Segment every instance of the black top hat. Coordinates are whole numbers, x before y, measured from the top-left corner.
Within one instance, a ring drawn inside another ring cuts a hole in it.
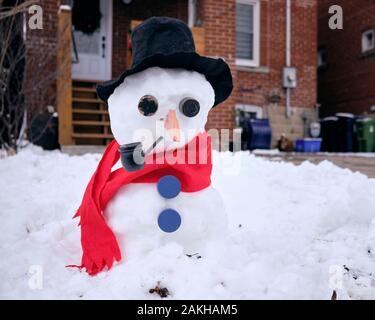
[[[204,75],[213,87],[215,94],[215,101],[214,106],[222,102],[230,96],[233,86],[231,73],[228,65],[221,58],[217,59],[200,56],[196,51],[192,34],[188,26],[180,20],[167,17],[153,17],[148,19],[134,29],[132,36],[133,61],[131,69],[125,71],[117,78],[98,85],[97,90],[98,96],[105,102],[114,91],[124,80],[128,76],[144,70],[150,67],[157,66],[163,68],[181,68],[196,71]]]

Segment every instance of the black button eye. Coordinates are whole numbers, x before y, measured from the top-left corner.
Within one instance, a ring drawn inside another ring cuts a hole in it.
[[[140,100],[138,105],[138,109],[141,114],[145,116],[150,116],[154,115],[157,111],[158,107],[158,103],[156,98],[150,95],[144,95]]]
[[[190,98],[185,98],[180,102],[180,106],[179,107],[181,112],[187,117],[194,117],[199,113],[200,109],[200,105],[198,101],[194,99]]]

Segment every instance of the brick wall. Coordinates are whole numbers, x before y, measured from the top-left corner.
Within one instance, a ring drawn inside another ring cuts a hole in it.
[[[187,0],[165,0],[161,1],[147,0],[142,0],[132,1],[130,4],[126,5],[120,0],[113,0],[113,49],[112,72],[113,77],[115,77],[122,73],[127,67],[127,55],[129,52],[127,46],[129,36],[128,31],[130,27],[131,20],[144,20],[153,16],[166,16],[175,17],[187,22],[187,12],[188,4]]]
[[[263,107],[266,117],[275,108],[280,108],[275,113],[279,115],[272,121],[273,133],[275,140],[282,133],[302,135],[302,120],[289,121],[281,116],[285,107],[285,91],[282,87],[282,69],[285,64],[285,16],[286,10],[285,0],[261,0],[260,68],[247,68],[235,66],[235,24],[236,0],[197,0],[197,16],[205,30],[205,51],[207,56],[222,57],[228,62],[232,70],[234,81],[234,89],[230,98],[224,103],[214,109],[210,113],[207,128],[234,128],[234,105],[239,104],[250,104]],[[316,62],[317,40],[317,0],[292,0],[292,65],[297,68],[298,76],[298,88],[292,89],[291,102],[293,108],[313,108],[316,103]],[[143,0],[132,1],[129,5],[125,5],[121,0],[113,0],[113,47],[112,76],[116,77],[127,68],[127,54],[128,32],[131,20],[143,20],[155,15],[163,15],[176,17],[187,22],[188,0],[165,0],[161,1]],[[44,21],[45,27],[42,31],[37,30],[28,33],[28,46],[36,53],[41,52],[48,53],[50,57],[50,64],[41,70],[49,73],[57,68],[54,55],[56,43],[57,23],[57,13],[59,5],[63,0],[42,0],[45,17]],[[270,106],[269,98],[270,92],[276,90],[281,95],[281,101],[276,105]],[[44,91],[37,88],[33,82],[34,95]]]
[[[282,87],[282,69],[285,65],[285,58],[286,4],[285,0],[261,0],[260,57],[260,68],[247,68],[235,66],[235,0],[202,0],[203,24],[206,36],[205,42],[206,46],[206,54],[210,56],[221,56],[230,64],[234,81],[234,89],[231,97],[227,101],[211,111],[207,128],[232,128],[234,124],[234,105],[239,104],[250,104],[264,107],[266,113],[274,108],[266,108],[269,104],[268,98],[272,90],[279,91],[282,98],[278,106],[278,113],[284,112],[285,102],[285,91]],[[315,0],[302,0],[300,1],[292,1],[292,65],[297,68],[298,88],[292,89],[291,102],[292,107],[313,108],[316,104],[317,87],[316,64],[317,38],[317,4]],[[281,134],[280,130],[301,135],[302,121],[293,121],[297,126],[279,116],[273,124],[275,138]]]
[[[360,114],[364,112],[369,112],[371,106],[375,105],[375,50],[366,56],[361,53],[361,33],[369,28],[375,28],[375,0],[321,0],[319,3],[319,46],[325,47],[327,51],[327,66],[319,71],[319,101],[322,105],[322,111],[323,115],[330,115],[336,112],[350,112],[356,114]],[[335,4],[342,6],[344,15],[344,30],[333,30],[329,29],[328,24],[329,19],[328,8]]]
[[[56,63],[57,37],[58,18],[57,17],[59,5],[65,1],[55,0],[41,0],[39,4],[43,10],[43,30],[36,29],[34,30],[27,28],[26,35],[26,43],[27,55],[26,66],[25,89],[25,98],[30,111],[44,109],[49,105],[56,106],[56,81],[58,70]]]
[[[237,74],[234,72],[235,32],[235,27],[234,23],[235,15],[235,4],[233,1],[217,0],[204,0],[201,5],[201,9],[203,12],[203,26],[205,30],[205,54],[208,56],[224,58],[230,66],[232,70],[232,75],[235,80]],[[233,93],[227,101],[221,104],[211,111],[209,115],[209,120],[207,125],[207,129],[216,128],[233,128],[233,107],[235,104],[235,96]]]

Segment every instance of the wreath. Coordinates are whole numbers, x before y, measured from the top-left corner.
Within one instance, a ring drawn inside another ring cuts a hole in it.
[[[91,34],[100,28],[100,21],[102,17],[100,10],[100,0],[75,0],[73,5],[72,16],[72,22],[76,31],[80,31],[86,34]]]

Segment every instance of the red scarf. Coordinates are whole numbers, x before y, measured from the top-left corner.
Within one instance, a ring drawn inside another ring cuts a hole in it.
[[[146,159],[145,169],[133,172],[128,172],[121,168],[111,172],[112,167],[117,163],[120,157],[119,144],[114,140],[108,145],[86,189],[79,209],[74,217],[80,216],[81,236],[81,242],[83,254],[80,268],[85,268],[90,275],[95,275],[106,267],[110,270],[114,260],[121,261],[121,253],[115,235],[106,223],[103,214],[107,204],[121,187],[130,183],[156,183],[162,177],[166,175],[174,175],[181,181],[181,192],[196,192],[208,187],[211,183],[210,179],[212,167],[210,136],[206,133],[198,135],[181,149],[161,154],[163,162],[155,162],[155,155]],[[178,151],[183,151],[183,163],[169,164],[171,157],[178,155]],[[205,163],[198,163],[204,155]],[[195,155],[191,156],[191,151],[195,151]]]

